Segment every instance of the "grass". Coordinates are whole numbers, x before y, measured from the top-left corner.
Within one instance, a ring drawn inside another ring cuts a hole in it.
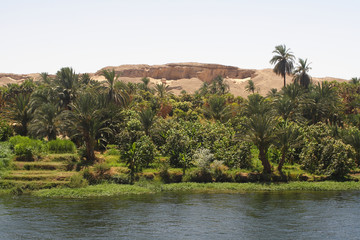
[[[138,194],[166,192],[219,193],[232,193],[255,192],[297,191],[337,191],[360,190],[360,182],[335,182],[331,181],[321,182],[307,182],[273,183],[268,184],[254,183],[184,183],[164,184],[157,182],[151,182],[143,181],[133,185],[103,184],[85,187],[86,188],[73,188],[75,189],[65,188],[44,189],[31,193],[35,196],[44,197],[69,198],[83,198],[92,197],[115,196],[127,194]]]
[[[45,197],[68,198],[78,198],[95,197],[114,196],[128,194],[138,194],[149,193],[153,192],[150,189],[139,186],[133,185],[129,185],[107,184],[102,184],[100,185],[96,185],[90,186],[83,188],[78,188],[70,189],[72,188],[46,189],[36,191],[32,193],[34,196]]]

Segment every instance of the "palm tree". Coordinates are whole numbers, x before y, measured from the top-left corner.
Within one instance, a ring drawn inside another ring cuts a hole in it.
[[[255,84],[252,80],[248,80],[248,83],[245,88],[247,92],[252,92],[252,94],[254,94],[256,89]]]
[[[163,83],[161,84],[156,84],[155,86],[155,90],[158,94],[160,98],[164,98],[168,90],[169,90],[169,86]]]
[[[302,86],[307,89],[309,85],[311,82],[311,77],[312,76],[308,75],[308,71],[311,70],[310,63],[307,63],[307,59],[303,60],[304,59],[299,58],[299,62],[295,69],[294,73],[294,77],[293,79],[294,83],[298,84]]]
[[[336,93],[335,89],[330,83],[326,82],[321,82],[311,88],[309,92],[303,102],[302,107],[304,117],[310,120],[314,124],[320,121],[325,121],[333,123],[339,115],[338,111],[340,104],[340,99]]]
[[[287,74],[291,74],[294,67],[293,64],[295,56],[290,51],[290,49],[287,49],[285,45],[278,45],[273,52],[273,53],[277,54],[273,56],[273,57],[270,61],[271,64],[275,64],[273,71],[278,75],[281,75],[284,79],[284,86],[286,86],[286,76]]]
[[[212,84],[210,86],[210,93],[213,94],[218,94],[222,95],[228,93],[230,88],[229,89],[229,85],[225,82],[223,77],[219,75],[213,79]]]
[[[245,112],[249,117],[252,115],[261,114],[259,115],[267,113],[271,111],[271,105],[270,105],[268,100],[267,100],[262,96],[256,93],[248,96],[247,103],[245,107]]]
[[[156,121],[156,113],[157,112],[153,111],[150,107],[148,108],[144,110],[144,109],[139,112],[138,113],[139,119],[144,129],[146,135],[149,136],[149,132],[152,126]]]
[[[141,88],[145,91],[150,91],[149,85],[150,81],[151,80],[147,77],[145,77],[140,80],[142,81]]]
[[[204,82],[198,91],[198,93],[202,96],[203,96],[209,93],[209,84],[206,82]]]
[[[278,90],[275,88],[271,88],[267,94],[267,97],[274,98],[278,96],[279,94]]]
[[[350,83],[356,85],[360,83],[360,78],[356,77],[352,77],[354,78],[351,78]]]
[[[267,152],[270,146],[273,142],[275,137],[275,132],[276,120],[271,114],[267,113],[265,114],[257,114],[251,115],[243,125],[247,131],[245,136],[246,140],[251,141],[259,150],[259,159],[261,160],[263,167],[263,173],[267,174],[271,173],[271,165],[267,157]]]
[[[292,99],[285,95],[279,95],[274,101],[273,103],[274,109],[277,113],[279,115],[286,121],[288,119],[294,119],[294,115],[296,114],[296,107],[297,107],[295,103]]]
[[[286,159],[286,155],[291,147],[295,147],[295,146],[300,144],[301,139],[301,134],[298,128],[294,124],[289,122],[285,120],[278,125],[276,135],[276,141],[274,141],[274,144],[280,149],[281,153],[281,158],[278,166],[278,170],[281,174],[282,168],[284,164]]]
[[[46,103],[37,109],[34,113],[34,117],[32,121],[30,122],[29,126],[29,130],[32,135],[38,137],[42,138],[47,137],[49,141],[51,140],[55,140],[58,133],[59,120],[58,117],[60,113],[59,113],[58,109],[54,104],[50,103]]]
[[[40,81],[43,83],[47,84],[51,84],[52,79],[51,79],[49,74],[47,72],[44,72],[40,73]]]
[[[79,77],[72,68],[67,67],[61,69],[57,72],[56,77],[54,82],[56,86],[56,90],[58,93],[60,98],[61,104],[61,106],[65,109],[69,109],[69,106],[72,101],[76,98],[77,91],[79,84]]]
[[[85,92],[78,97],[74,102],[70,104],[72,110],[65,111],[63,115],[64,119],[66,120],[64,125],[65,129],[69,131],[74,133],[73,137],[78,135],[82,137],[84,141],[85,145],[85,156],[88,163],[92,164],[96,159],[94,151],[96,144],[100,139],[96,139],[99,133],[106,133],[111,134],[111,130],[105,126],[105,121],[103,112],[106,107],[106,102],[102,96],[93,92]]]
[[[115,102],[117,101],[114,87],[116,82],[117,81],[119,76],[117,75],[116,74],[114,69],[112,69],[112,71],[105,69],[103,71],[102,69],[101,75],[105,77],[107,85],[108,91],[108,97],[109,101],[113,101]]]
[[[10,105],[9,114],[10,119],[11,119],[20,124],[19,134],[25,136],[28,134],[28,125],[32,118],[33,114],[33,113],[30,102],[30,94],[26,94],[20,93],[14,97],[13,101]]]
[[[208,104],[205,109],[205,115],[207,115],[215,120],[217,120],[223,122],[227,121],[230,117],[231,114],[230,109],[226,104],[226,100],[224,97],[216,95],[214,95],[209,99]]]

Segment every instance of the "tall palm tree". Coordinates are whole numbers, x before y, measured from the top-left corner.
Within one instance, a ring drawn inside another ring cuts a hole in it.
[[[271,173],[271,165],[267,157],[267,153],[270,146],[273,142],[275,138],[275,130],[276,122],[275,118],[272,114],[266,113],[264,114],[256,114],[252,115],[248,118],[246,123],[243,124],[247,130],[245,136],[246,140],[251,141],[259,150],[259,158],[262,163],[263,167],[263,173],[267,174]]]
[[[304,59],[299,58],[299,62],[294,71],[294,75],[293,79],[294,83],[298,84],[302,86],[307,89],[308,88],[310,83],[311,83],[311,77],[308,73],[309,70],[311,70],[310,63],[307,62],[307,59],[303,60]]]
[[[81,136],[84,140],[86,152],[85,156],[88,163],[92,164],[96,159],[94,150],[97,142],[98,141],[97,136],[101,133],[106,133],[111,134],[111,130],[105,126],[106,119],[103,119],[104,114],[103,113],[104,109],[106,109],[106,102],[102,96],[93,92],[85,92],[78,97],[74,102],[70,104],[71,110],[65,111],[62,117],[66,120],[64,123],[64,127],[70,132],[74,133],[73,137],[77,135]]]
[[[294,67],[294,64],[293,66],[295,56],[290,51],[290,49],[287,49],[285,45],[278,45],[273,52],[275,54],[271,60],[270,61],[271,64],[275,64],[273,71],[278,75],[281,75],[284,79],[284,86],[286,86],[286,76],[287,74],[291,74]]]
[[[79,75],[75,73],[75,71],[71,68],[67,67],[59,70],[56,74],[56,76],[54,82],[56,86],[56,90],[58,93],[60,98],[61,104],[61,106],[65,109],[69,109],[69,105],[76,97],[77,92],[79,85]]]
[[[105,77],[107,85],[108,91],[108,97],[109,101],[115,101],[116,103],[116,98],[115,87],[114,89],[115,84],[118,79],[119,76],[117,75],[116,74],[114,69],[110,70],[104,69],[103,71],[102,69],[101,75]]]

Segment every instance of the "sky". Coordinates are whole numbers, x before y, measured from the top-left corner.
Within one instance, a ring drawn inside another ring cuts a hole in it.
[[[249,69],[261,69],[274,67],[269,63],[276,45],[285,44],[297,58],[307,58],[313,68],[309,73],[316,78],[328,76],[349,79],[353,77],[360,77],[359,59],[360,53],[360,13],[360,0],[304,0],[300,1],[278,0],[77,0],[0,0],[0,73],[24,73],[47,72],[53,74],[62,67],[72,67],[79,73],[94,72],[106,66],[116,66],[124,64],[161,64],[183,62],[215,63]]]

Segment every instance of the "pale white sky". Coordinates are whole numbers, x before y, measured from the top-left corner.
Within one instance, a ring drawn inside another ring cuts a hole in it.
[[[343,78],[360,77],[359,59],[360,53],[360,0],[304,0],[300,1],[276,0],[109,0],[0,0],[0,27],[1,31],[0,42],[0,72],[12,73],[55,72],[62,67],[71,66],[78,72],[94,72],[105,66],[115,66],[123,64],[162,64],[174,62],[192,62],[213,63],[259,69],[272,67],[269,62],[274,47],[279,44],[286,44],[298,58],[307,58],[312,64],[311,75],[317,77],[333,76]]]

